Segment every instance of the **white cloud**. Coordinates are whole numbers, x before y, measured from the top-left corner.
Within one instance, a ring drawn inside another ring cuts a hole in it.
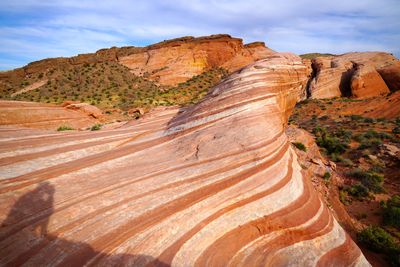
[[[126,45],[139,45],[187,35],[197,36],[219,33],[226,33],[242,38],[247,42],[259,40],[264,41],[272,48],[279,51],[287,50],[299,53],[317,51],[340,53],[348,51],[377,50],[386,50],[400,55],[400,21],[397,16],[400,12],[400,0],[362,0],[358,1],[338,0],[333,1],[315,0],[289,0],[283,1],[249,0],[245,1],[231,0],[179,0],[173,1],[151,0],[116,0],[112,1],[104,0],[62,0],[14,0],[0,2],[0,14],[9,17],[9,21],[3,19],[0,26],[0,55],[17,58],[22,64],[34,59],[55,56],[68,56],[79,53],[94,51],[103,47]],[[3,59],[1,68],[7,64]]]

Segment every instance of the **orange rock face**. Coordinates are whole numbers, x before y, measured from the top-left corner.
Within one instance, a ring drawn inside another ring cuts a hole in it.
[[[175,85],[203,72],[209,69],[219,67],[223,67],[232,72],[249,64],[270,55],[273,51],[265,47],[265,43],[255,43],[244,45],[241,39],[237,38],[233,38],[228,35],[218,35],[214,36],[195,38],[190,37],[177,39],[150,46],[142,50],[127,56],[120,57],[118,62],[130,68],[133,73],[140,76],[145,76],[164,85]]]
[[[351,95],[356,98],[366,98],[373,97],[379,95],[384,95],[389,93],[390,91],[385,82],[380,75],[373,66],[360,64],[355,67],[354,73],[351,79]]]
[[[0,101],[0,125],[5,125],[45,129],[56,129],[61,126],[69,126],[76,129],[91,126],[99,121],[94,118],[100,118],[99,114],[100,110],[93,106],[86,104],[82,105],[78,104],[73,104],[66,107],[62,107],[53,105],[32,102],[12,101]]]
[[[4,129],[0,130],[0,222],[0,265],[42,265],[157,266],[325,266],[369,265],[359,249],[337,222],[316,192],[300,166],[284,132],[286,118],[307,82],[307,69],[298,57],[290,54],[274,54],[231,75],[215,88],[197,105],[181,110],[165,109],[118,129],[58,134],[26,132],[22,137]]]
[[[329,98],[343,96],[351,96],[359,98],[366,98],[380,95],[388,92],[388,89],[392,91],[398,90],[400,86],[398,77],[400,77],[400,61],[390,54],[381,52],[362,52],[360,53],[349,53],[338,56],[326,57],[318,57],[312,61],[312,65],[315,77],[310,83],[309,92],[312,98]],[[387,84],[384,87],[383,83]]]

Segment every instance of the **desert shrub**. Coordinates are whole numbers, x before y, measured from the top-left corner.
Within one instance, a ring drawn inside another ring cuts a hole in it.
[[[365,245],[370,249],[376,252],[385,254],[388,261],[390,263],[394,266],[400,266],[400,248],[395,239],[387,232],[383,229],[379,227],[375,226],[369,226],[357,234],[357,238],[359,242],[363,243]]]
[[[358,183],[358,184],[353,185],[349,187],[345,188],[345,191],[347,191],[349,195],[360,199],[368,196],[369,194],[369,189],[362,184]]]
[[[342,156],[337,153],[333,153],[329,155],[331,156],[329,157],[333,160],[331,161],[338,162],[343,162],[341,161],[345,160]]]
[[[347,196],[348,196],[348,192],[346,190],[342,189],[340,189],[339,192],[339,200],[345,205],[351,204],[350,203]]]
[[[292,144],[297,148],[300,150],[304,151],[305,153],[307,150],[307,149],[305,145],[303,143],[299,142],[293,142]]]
[[[372,118],[364,118],[363,122],[366,123],[373,123],[376,121]]]
[[[322,147],[326,150],[328,154],[332,154],[334,153],[339,154],[345,152],[348,147],[348,144],[347,144],[338,138],[336,137],[332,137],[328,134],[325,134],[317,138],[316,142],[318,146]]]
[[[96,131],[101,129],[102,125],[100,124],[96,124],[92,126],[90,130],[92,131]]]
[[[352,131],[341,128],[338,128],[335,132],[334,134],[335,136],[345,140],[349,143],[352,136]]]
[[[347,175],[356,178],[360,180],[362,184],[370,190],[376,193],[382,192],[383,190],[382,183],[383,185],[384,176],[381,174],[376,173],[371,171],[367,171],[357,168],[349,172],[347,172]]]
[[[57,131],[64,131],[73,130],[75,129],[71,127],[66,125],[63,125],[59,127],[58,126]]]
[[[352,121],[359,121],[363,120],[363,117],[359,115],[351,115],[350,118]]]
[[[400,228],[400,195],[393,195],[383,206],[383,216],[384,222],[386,225],[390,225],[396,227],[396,228]]]
[[[400,127],[397,126],[392,129],[392,133],[396,134],[400,134]]]
[[[326,180],[330,179],[331,175],[330,172],[328,172],[326,171],[323,176],[323,179]]]
[[[379,147],[378,146],[382,144],[382,142],[381,140],[377,138],[367,139],[364,138],[363,140],[362,138],[359,146],[358,149],[363,150],[361,149],[366,149],[370,148],[374,150],[375,150]]]
[[[340,161],[341,162],[346,166],[349,167],[353,166],[354,164],[350,159],[346,158],[344,158],[342,157]]]

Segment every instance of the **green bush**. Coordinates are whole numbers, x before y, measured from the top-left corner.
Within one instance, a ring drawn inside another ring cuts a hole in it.
[[[368,196],[369,194],[369,189],[363,185],[359,183],[359,184],[354,185],[350,187],[348,187],[344,190],[348,192],[348,194],[352,196],[360,199]]]
[[[339,192],[339,200],[345,205],[351,204],[350,203],[347,196],[348,196],[348,192],[346,190],[342,189],[340,189]]]
[[[400,134],[400,127],[396,126],[398,127],[394,127],[392,130],[392,133],[396,134]]]
[[[348,147],[348,144],[347,144],[338,138],[336,137],[332,137],[328,134],[325,134],[317,138],[316,142],[318,145],[319,146],[325,148],[328,154],[336,153],[339,154],[345,152]]]
[[[358,149],[362,150],[363,149],[371,148],[373,149],[377,149],[378,146],[382,144],[382,141],[380,139],[376,138],[371,138],[373,139],[362,139],[362,140]]]
[[[364,123],[373,123],[376,121],[374,119],[370,118],[364,118],[363,122],[364,120]]]
[[[305,145],[303,143],[299,142],[293,142],[292,144],[297,148],[300,150],[304,151],[305,153],[307,150],[307,149]]]
[[[92,131],[96,131],[101,129],[102,125],[100,124],[96,124],[92,126],[90,130]]]
[[[359,115],[351,115],[350,118],[352,121],[359,121],[363,120],[363,117]]]
[[[378,252],[382,252],[388,249],[393,249],[398,248],[394,238],[382,228],[374,226],[369,226],[360,232],[357,237],[360,242],[365,244],[366,245],[372,250]]]
[[[64,131],[73,130],[75,129],[71,127],[66,125],[64,125],[59,127],[58,126],[57,131]]]
[[[379,227],[373,226],[369,226],[357,234],[357,238],[359,242],[363,243],[365,245],[370,249],[376,252],[385,254],[388,261],[394,266],[400,266],[400,248],[395,239],[388,233],[383,229]]]
[[[382,183],[383,185],[384,176],[381,174],[376,173],[371,171],[365,171],[361,169],[357,168],[349,172],[346,174],[352,177],[356,178],[360,180],[362,184],[370,190],[376,193],[382,192],[383,190]]]
[[[352,131],[341,128],[338,128],[335,132],[334,134],[336,137],[344,139],[348,142],[350,142],[350,140],[352,136]]]
[[[323,176],[323,179],[326,180],[330,179],[331,175],[330,172],[325,172]]]
[[[390,225],[400,229],[400,195],[393,195],[384,205],[383,217],[385,225]]]

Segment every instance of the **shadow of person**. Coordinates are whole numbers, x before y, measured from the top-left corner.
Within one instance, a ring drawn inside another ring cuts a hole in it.
[[[9,212],[7,218],[1,223],[1,228],[18,228],[14,230],[19,230],[27,225],[26,224],[32,225],[33,221],[37,222],[34,228],[34,232],[39,236],[45,236],[47,233],[49,218],[53,211],[54,194],[55,190],[51,184],[47,182],[41,182],[34,190],[27,193],[18,199],[13,206]]]
[[[91,245],[83,242],[73,242],[57,236],[48,231],[49,220],[54,211],[54,199],[55,187],[48,182],[42,182],[32,191],[28,192],[19,198],[14,204],[10,210],[6,218],[0,225],[0,266],[18,266],[26,264],[37,266],[45,266],[49,265],[54,266],[60,265],[77,266],[91,265],[102,266],[154,266],[165,267],[170,265],[164,263],[153,257],[142,254],[107,254],[100,251],[96,251]]]

